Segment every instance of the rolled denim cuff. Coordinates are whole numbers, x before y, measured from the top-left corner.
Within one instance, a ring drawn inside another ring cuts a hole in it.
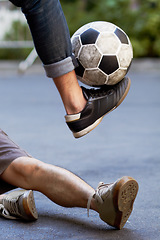
[[[52,78],[60,77],[61,76],[70,72],[75,69],[78,65],[78,63],[73,54],[72,56],[70,56],[58,62],[52,64],[44,65],[43,66],[46,72],[47,77]]]

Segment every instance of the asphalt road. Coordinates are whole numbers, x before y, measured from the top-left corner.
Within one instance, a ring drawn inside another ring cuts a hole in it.
[[[112,240],[116,239],[131,240],[156,240],[160,239],[160,68],[160,60],[148,61],[135,61],[132,66],[129,75],[132,81],[131,89],[127,97],[121,105],[114,111],[105,117],[102,122],[96,129],[86,136],[80,139],[75,140],[66,125],[64,117],[65,113],[61,100],[55,87],[52,80],[46,78],[42,68],[38,65],[33,66],[25,75],[18,75],[16,71],[16,64],[7,63],[0,63],[0,120],[1,128],[8,133],[9,136],[32,155],[40,160],[60,166],[72,171],[80,176],[95,188],[100,180],[109,183],[124,175],[129,175],[135,178],[139,183],[139,192],[135,202],[133,212],[125,226],[121,231],[115,230],[101,221],[98,216],[98,214],[91,211],[88,219],[86,209],[68,209],[57,206],[40,193],[35,192],[35,196],[39,219],[33,223],[27,223],[19,221],[12,221],[0,218],[1,230],[0,239],[10,239],[14,240],[25,239],[33,239],[80,240],[99,240],[103,239]]]

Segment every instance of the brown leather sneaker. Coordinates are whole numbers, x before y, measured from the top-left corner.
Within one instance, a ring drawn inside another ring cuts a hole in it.
[[[95,194],[89,199],[87,208],[89,210],[92,197],[95,199],[95,203],[98,209],[99,214],[101,219],[108,224],[118,229],[122,229],[129,217],[131,213],[133,208],[133,204],[137,194],[138,190],[138,184],[135,179],[126,176],[119,179],[114,183],[110,184],[99,183],[99,187],[95,190]]]

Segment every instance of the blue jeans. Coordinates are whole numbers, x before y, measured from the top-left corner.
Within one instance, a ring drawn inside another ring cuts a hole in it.
[[[73,70],[77,65],[76,59],[72,53],[72,48],[71,44],[69,31],[63,11],[60,4],[59,0],[10,0],[15,6],[21,7],[22,11],[25,15],[32,34],[33,39],[36,50],[43,64],[47,76],[53,78],[61,76]]]

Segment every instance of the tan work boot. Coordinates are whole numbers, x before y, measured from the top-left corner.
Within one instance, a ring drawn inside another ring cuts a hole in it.
[[[95,199],[95,203],[98,209],[99,214],[101,219],[108,224],[118,229],[122,229],[129,217],[131,213],[133,208],[133,204],[137,194],[138,190],[138,184],[135,179],[126,176],[119,179],[114,183],[110,184],[99,183],[99,187],[95,190],[95,194],[89,199],[87,208],[89,210],[92,197]]]

